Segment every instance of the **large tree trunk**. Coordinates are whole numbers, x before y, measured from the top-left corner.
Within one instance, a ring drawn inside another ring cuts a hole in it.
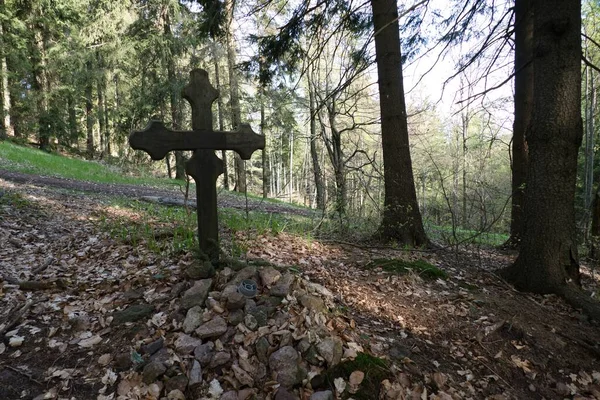
[[[232,128],[237,129],[241,122],[241,112],[239,94],[239,87],[237,77],[235,70],[236,55],[233,31],[234,0],[225,0],[225,13],[226,23],[225,21],[226,32],[225,36],[226,40],[228,68],[230,87],[232,122]],[[234,152],[234,164],[236,181],[234,190],[240,192],[246,192],[246,173],[244,163],[240,156]]]
[[[518,247],[523,235],[525,188],[527,173],[528,154],[527,145],[527,131],[530,125],[533,106],[533,67],[532,63],[533,53],[533,20],[531,0],[517,0],[515,4],[515,68],[514,117],[512,147],[512,195],[510,236],[505,246],[510,247]]]
[[[36,102],[38,117],[38,137],[40,150],[49,150],[51,130],[48,112],[49,81],[46,61],[47,36],[46,29],[42,21],[33,26],[34,32],[34,41],[32,50],[33,82],[33,87],[36,94]]]
[[[0,138],[14,135],[12,128],[10,118],[11,106],[10,99],[7,61],[8,53],[8,45],[3,24],[0,22]],[[0,8],[5,7],[5,0],[0,0]]]
[[[503,276],[515,285],[518,289],[538,293],[558,293],[574,306],[583,308],[593,318],[600,320],[600,306],[578,290],[579,278],[579,268],[574,205],[578,150],[582,140],[581,95],[581,2],[574,0],[533,0],[534,30],[534,62],[533,67],[534,91],[533,114],[527,136],[529,155],[527,183],[525,191],[524,230],[519,256],[513,265],[502,271]]]
[[[376,59],[379,79],[378,81],[380,97],[382,142],[384,165],[385,192],[383,217],[378,235],[384,240],[394,240],[401,244],[413,246],[421,246],[429,244],[423,228],[422,220],[417,201],[413,175],[409,144],[406,108],[404,97],[397,6],[396,0],[371,0],[375,35]]]

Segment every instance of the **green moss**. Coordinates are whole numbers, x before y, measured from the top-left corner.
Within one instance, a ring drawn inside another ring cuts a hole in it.
[[[351,373],[355,371],[362,371],[365,375],[364,381],[360,384],[359,389],[356,393],[352,394],[345,391],[341,398],[346,399],[350,397],[356,400],[366,400],[379,398],[381,387],[381,381],[392,378],[392,374],[389,369],[388,363],[384,360],[366,353],[359,353],[357,357],[353,360],[346,361],[335,366],[326,371],[323,376],[325,385],[335,393],[334,379],[341,377],[347,382]]]
[[[16,209],[27,209],[33,206],[33,203],[27,199],[21,194],[16,192],[3,192],[0,198],[0,206],[6,205],[12,207]]]
[[[365,266],[366,269],[382,268],[384,271],[399,274],[406,274],[412,271],[418,274],[423,278],[433,280],[440,278],[445,279],[448,277],[447,273],[435,266],[421,259],[412,261],[408,261],[400,259],[374,259]]]

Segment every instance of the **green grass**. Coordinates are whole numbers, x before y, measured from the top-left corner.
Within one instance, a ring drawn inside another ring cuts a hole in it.
[[[17,145],[8,141],[0,141],[0,169],[23,173],[35,174],[102,183],[115,183],[160,186],[175,186],[181,184],[172,180],[146,177],[127,176],[120,168],[96,162],[82,160],[45,152],[34,148]]]
[[[456,228],[456,238],[453,237],[452,228],[451,226],[439,226],[431,224],[426,224],[425,228],[429,238],[435,242],[449,244],[454,244],[458,242],[460,244],[474,244],[497,247],[505,243],[508,239],[509,235],[504,233],[484,232],[459,228]]]
[[[34,204],[23,196],[22,194],[12,191],[7,191],[3,192],[0,198],[0,207],[8,207],[20,210],[25,210],[34,207]]]
[[[412,261],[408,261],[400,259],[374,259],[365,266],[365,269],[381,268],[385,271],[402,275],[411,272],[417,273],[417,274],[425,279],[434,280],[439,278],[444,279],[448,277],[447,273],[435,266],[425,261],[420,259]]]
[[[175,254],[186,251],[195,251],[198,246],[196,232],[197,217],[195,211],[188,211],[181,207],[173,207],[122,198],[113,198],[110,205],[121,210],[128,216],[116,217],[107,213],[101,216],[99,222],[102,229],[109,232],[112,237],[134,246],[144,244],[154,251],[161,253],[165,252]],[[299,235],[310,238],[311,232],[316,222],[312,219],[307,217],[289,214],[273,214],[250,211],[247,216],[245,211],[231,208],[220,208],[218,212],[220,225],[234,234],[240,231],[250,232],[254,235],[266,233],[276,235],[283,232]],[[230,249],[233,257],[242,256],[247,250],[244,243],[232,240]]]
[[[158,253],[178,254],[184,252],[197,250],[198,246],[196,231],[196,213],[187,213],[186,209],[180,208],[163,206],[126,199],[114,198],[111,205],[116,208],[125,211],[126,216],[120,216],[116,217],[107,213],[100,216],[99,221],[99,226],[114,238],[134,246],[145,245],[151,250]]]

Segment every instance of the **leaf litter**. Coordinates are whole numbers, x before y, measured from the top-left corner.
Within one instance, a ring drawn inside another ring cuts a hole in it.
[[[238,271],[228,267],[218,270],[199,305],[182,307],[199,282],[188,278],[185,270],[195,263],[192,254],[173,256],[153,253],[142,242],[134,246],[110,237],[97,221],[114,213],[121,219],[138,217],[109,207],[102,196],[89,196],[0,181],[3,190],[22,197],[23,203],[0,202],[0,301],[2,305],[0,312],[0,399],[193,399],[308,398],[319,395],[359,399],[375,368],[385,368],[386,376],[366,398],[399,399],[449,399],[600,398],[599,327],[554,296],[536,296],[517,292],[494,275],[496,269],[511,262],[515,254],[474,248],[455,252],[422,253],[306,239],[282,233],[278,235],[222,231],[223,241],[243,242],[249,266]],[[384,259],[422,260],[443,270],[449,277],[426,281],[418,272],[401,275],[373,266],[372,261]],[[369,364],[327,381],[324,377],[337,366],[358,359],[366,352],[386,362],[379,367]],[[252,278],[263,284],[256,299],[244,299],[228,288],[241,278]],[[586,287],[597,290],[598,283],[592,271],[584,268]],[[267,261],[272,267],[252,267],[252,260]],[[275,368],[281,357],[283,368]]]

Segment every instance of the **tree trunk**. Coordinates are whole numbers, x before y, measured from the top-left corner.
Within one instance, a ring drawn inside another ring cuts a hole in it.
[[[169,51],[165,52],[165,62],[167,70],[168,84],[170,85],[169,90],[170,107],[172,127],[176,130],[180,128],[179,95],[179,91],[177,86],[174,56],[173,40],[174,40],[170,25],[170,17],[168,9],[163,10],[164,15],[163,22],[164,23],[163,30],[164,35],[169,44]],[[185,158],[182,151],[174,151],[175,157],[175,179],[182,180],[186,179],[185,170]],[[169,171],[169,176],[171,175]]]
[[[101,59],[99,53],[97,54],[98,64],[98,70],[99,75],[96,87],[97,87],[98,111],[99,132],[100,140],[100,158],[103,158],[106,152],[108,135],[107,134],[107,127],[105,123],[105,100],[104,91],[105,91],[103,75],[104,73]]]
[[[581,97],[581,2],[573,0],[533,0],[534,30],[534,54],[533,73],[534,85],[533,110],[530,128],[527,135],[529,157],[524,216],[524,233],[518,258],[513,265],[502,271],[503,276],[521,290],[539,293],[558,293],[574,306],[583,308],[593,318],[600,320],[600,307],[576,288],[579,283],[579,268],[574,205],[578,150],[582,140]]]
[[[422,220],[417,201],[413,175],[409,144],[406,108],[404,96],[400,47],[397,4],[396,0],[371,0],[375,35],[376,60],[379,79],[378,83],[380,96],[382,144],[384,167],[385,193],[383,218],[379,230],[379,236],[384,240],[394,240],[401,244],[416,246],[428,245],[428,241],[423,228]]]
[[[515,89],[514,100],[515,104],[512,146],[512,195],[510,237],[505,246],[510,247],[517,247],[523,238],[524,218],[525,186],[527,179],[528,150],[527,145],[527,132],[530,127],[533,108],[533,17],[531,0],[516,0],[515,5]]]
[[[12,127],[12,131],[15,137],[22,137],[22,111],[20,107],[18,107],[19,95],[18,91],[14,89],[18,84],[15,79],[13,73],[15,69],[13,63],[10,58],[6,58],[7,67],[8,75],[8,88],[9,102],[11,106],[9,111],[10,123]]]
[[[218,58],[216,48],[216,43],[213,43],[213,58],[215,73],[215,78],[216,88],[219,92],[221,94],[222,86],[221,88],[220,78]],[[223,99],[221,95],[217,98],[217,106],[218,116],[219,130],[224,131],[224,108]],[[227,166],[227,155],[226,150],[222,150],[221,154],[223,163],[223,184],[225,189],[229,191],[229,182]]]
[[[42,21],[33,27],[34,31],[34,42],[32,51],[33,83],[33,88],[36,94],[36,102],[38,117],[38,137],[40,150],[49,150],[51,131],[50,123],[48,113],[48,105],[49,83],[46,61],[47,36],[45,27]]]
[[[93,129],[94,125],[93,104],[93,66],[91,61],[86,62],[87,76],[85,91],[85,99],[86,121],[86,135],[87,139],[86,144],[86,151],[88,159],[92,159],[94,155],[94,140]]]
[[[69,143],[70,146],[77,142],[79,136],[77,118],[75,106],[75,101],[73,93],[69,93],[67,100],[68,115]]]
[[[8,76],[9,72],[7,67],[8,47],[7,39],[4,35],[5,30],[3,25],[0,21],[0,138],[14,135],[10,119],[11,107],[9,90],[9,83]],[[0,8],[6,7],[4,0],[0,0]]]
[[[594,74],[589,66],[586,70],[586,108],[585,113],[586,117],[585,136],[585,143],[584,196],[585,218],[584,224],[585,228],[585,238],[588,239],[588,231],[593,199],[594,171],[594,145],[595,129],[594,116],[596,98],[595,100]]]
[[[234,0],[225,0],[224,4],[225,12],[226,41],[229,79],[230,83],[231,109],[232,117],[232,129],[237,129],[241,122],[241,112],[239,94],[239,87],[237,77],[235,70],[236,56],[233,29]],[[234,153],[234,164],[236,181],[234,190],[240,192],[246,192],[246,173],[243,160],[237,153]]]
[[[267,155],[266,146],[261,150],[262,184],[262,195],[265,200],[268,196],[269,186],[269,176],[267,166]],[[266,133],[265,128],[266,124],[265,117],[265,99],[266,95],[264,86],[261,84],[260,89],[260,129],[261,133],[265,138],[265,144],[266,142]]]
[[[312,77],[309,68],[308,77],[309,107],[310,117],[310,151],[312,162],[316,193],[316,204],[318,209],[325,210],[324,185],[323,178],[319,161],[317,145],[316,118],[317,120],[314,88],[312,82]]]

